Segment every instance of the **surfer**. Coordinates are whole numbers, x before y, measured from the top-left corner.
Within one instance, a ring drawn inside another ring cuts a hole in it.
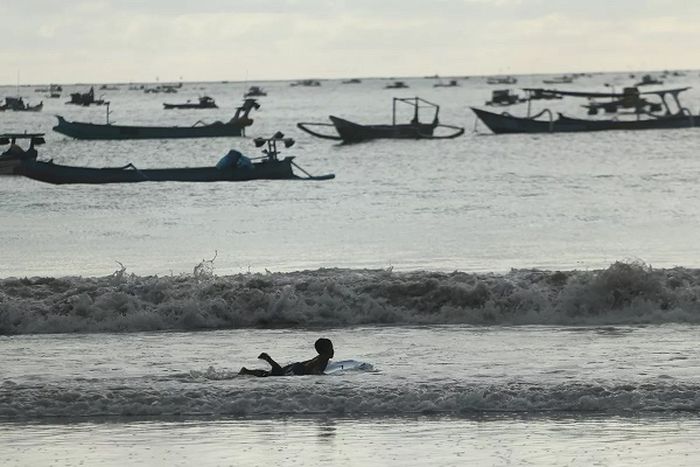
[[[245,375],[250,375],[259,377],[278,376],[311,375],[322,375],[329,361],[334,355],[334,349],[331,341],[326,338],[319,338],[314,345],[318,355],[310,360],[292,363],[282,367],[276,362],[265,352],[261,353],[258,358],[265,361],[271,366],[271,370],[255,369],[249,370],[243,366],[238,374]]]

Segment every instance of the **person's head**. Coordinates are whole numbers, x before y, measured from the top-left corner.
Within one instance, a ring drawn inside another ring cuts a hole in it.
[[[334,351],[332,343],[329,339],[325,338],[319,338],[315,343],[315,348],[318,354],[332,358],[334,355]]]

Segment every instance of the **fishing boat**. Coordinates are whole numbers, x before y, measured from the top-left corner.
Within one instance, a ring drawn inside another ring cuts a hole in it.
[[[652,112],[647,105],[635,107],[633,111],[626,116],[629,118],[599,119],[584,119],[568,117],[559,113],[556,119],[551,109],[545,109],[532,116],[531,101],[528,98],[527,117],[517,117],[506,112],[500,113],[489,112],[478,108],[471,108],[477,116],[494,134],[515,133],[545,133],[617,130],[665,129],[672,128],[689,128],[700,126],[700,115],[694,115],[686,108],[681,105],[678,95],[691,88],[682,88],[654,91],[639,93],[638,96],[655,96],[660,100],[659,104],[665,112],[659,114]],[[529,93],[538,92],[550,95],[591,99],[601,98],[618,99],[625,99],[625,94],[611,93],[579,92],[542,89],[524,89]],[[673,100],[675,111],[669,104],[669,100]]]
[[[32,160],[36,158],[37,154],[35,146],[40,145],[45,143],[44,137],[44,133],[8,133],[4,134],[0,134],[0,146],[9,145],[8,149],[0,154],[0,175],[15,175],[18,167],[26,160]],[[30,140],[29,148],[25,150],[17,144],[18,140]]]
[[[267,94],[261,87],[257,86],[251,86],[248,90],[244,95],[244,97],[248,98],[249,97],[262,97],[267,96]]]
[[[203,96],[198,98],[198,102],[192,102],[188,100],[186,103],[176,104],[163,103],[164,109],[203,109],[218,108],[213,98],[207,96]]]
[[[381,125],[367,125],[355,123],[335,116],[329,116],[332,123],[301,122],[297,124],[298,128],[314,136],[321,138],[341,141],[345,143],[352,143],[382,138],[389,139],[439,139],[456,138],[464,133],[464,128],[439,123],[439,105],[418,97],[411,98],[393,98],[392,123]],[[408,124],[396,124],[397,104],[409,104],[413,109],[413,118]],[[420,123],[419,118],[419,110],[426,107],[434,109],[434,115],[431,123]],[[315,126],[334,127],[338,135],[320,133],[310,128]],[[446,135],[439,135],[433,134],[437,128],[447,128],[455,131]]]
[[[306,80],[301,80],[290,83],[290,86],[295,87],[299,86],[304,87],[317,87],[321,86],[321,85],[320,81],[312,79],[304,79]]]
[[[279,158],[278,144],[288,148],[294,144],[294,140],[279,132],[270,138],[257,138],[253,141],[256,147],[267,146],[263,151],[264,156],[256,158],[249,158],[235,150],[229,151],[215,166],[207,167],[140,169],[131,163],[121,167],[96,168],[69,166],[34,160],[25,160],[14,170],[18,174],[39,181],[55,184],[98,184],[152,182],[238,182],[256,180],[310,180],[317,181],[334,179],[334,174],[313,176],[294,162],[294,156]],[[293,168],[298,169],[303,175],[294,174]]]
[[[564,75],[562,76],[558,76],[548,79],[543,80],[544,85],[545,84],[570,84],[574,82],[575,76]]]
[[[227,122],[218,121],[207,124],[199,120],[191,126],[137,126],[115,125],[109,122],[109,109],[107,113],[107,124],[99,124],[67,121],[61,116],[57,114],[58,124],[52,129],[57,132],[76,139],[101,140],[150,139],[193,138],[240,136],[244,136],[245,128],[253,124],[253,119],[249,118],[249,114],[252,109],[257,109],[261,106],[253,99],[245,99],[243,105],[237,108],[236,112],[232,119]]]
[[[350,79],[349,79],[341,81],[341,84],[359,84],[363,82],[360,79],[356,78],[352,78]]]
[[[662,85],[663,81],[660,80],[655,78],[651,75],[647,74],[647,75],[642,76],[642,80],[635,84],[635,86],[658,85]]]
[[[94,87],[91,87],[87,93],[71,93],[70,96],[71,100],[65,103],[67,104],[84,106],[97,105],[104,105],[109,103],[103,99],[95,99]]]
[[[460,86],[458,81],[456,80],[449,80],[447,83],[443,82],[434,83],[432,87],[458,87]]]
[[[405,89],[410,87],[404,82],[402,81],[395,81],[392,83],[388,84],[383,88],[386,89]]]
[[[485,105],[490,106],[508,106],[516,104],[525,102],[527,99],[522,98],[515,93],[508,89],[504,89],[502,90],[496,90],[492,91],[492,97],[490,101],[485,102]]]
[[[509,85],[516,84],[517,82],[517,78],[510,76],[498,76],[494,77],[488,77],[486,81],[487,84],[493,85],[497,85],[502,84]]]
[[[0,111],[17,111],[38,112],[43,109],[43,101],[33,106],[25,103],[22,97],[6,97],[4,104],[0,105]]]

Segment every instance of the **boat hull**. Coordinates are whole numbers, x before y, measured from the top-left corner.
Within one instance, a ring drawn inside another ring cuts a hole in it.
[[[390,139],[413,139],[432,138],[436,125],[432,124],[420,124],[378,125],[362,125],[340,118],[333,116],[329,117],[336,129],[341,139],[345,142],[358,142],[381,138]]]
[[[700,126],[700,116],[682,115],[640,120],[592,120],[569,118],[560,114],[558,118],[552,121],[531,119],[518,117],[507,114],[498,114],[475,108],[471,108],[477,116],[493,133],[499,134],[520,133],[548,133],[571,132],[583,132],[617,130],[667,129],[695,127]]]
[[[193,138],[222,137],[232,137],[243,136],[244,128],[252,124],[253,119],[244,119],[229,123],[217,122],[207,125],[184,127],[132,126],[75,122],[66,121],[63,117],[57,116],[59,124],[52,128],[57,132],[76,139],[93,140],[158,139]]]
[[[264,160],[254,163],[249,167],[240,167],[220,169],[216,167],[176,168],[164,169],[137,169],[130,164],[124,167],[108,168],[95,168],[68,166],[39,161],[25,161],[20,166],[15,168],[15,173],[39,181],[55,184],[97,184],[151,182],[165,182],[169,181],[182,182],[237,182],[264,179],[270,180],[297,179],[303,179],[292,172],[292,156],[281,160]],[[331,178],[331,176],[313,177],[319,180]]]

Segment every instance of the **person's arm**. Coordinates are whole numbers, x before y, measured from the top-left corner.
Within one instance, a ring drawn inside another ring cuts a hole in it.
[[[263,352],[257,357],[267,362],[272,367],[272,371],[275,372],[282,372],[282,369],[280,365],[276,362],[265,352]]]

